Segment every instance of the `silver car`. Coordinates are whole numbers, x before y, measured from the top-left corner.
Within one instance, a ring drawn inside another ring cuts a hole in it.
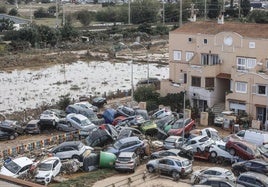
[[[140,164],[140,159],[138,155],[134,152],[121,152],[118,156],[115,163],[115,169],[119,171],[128,171],[135,172],[136,167]]]
[[[64,142],[55,147],[51,150],[51,153],[56,157],[60,158],[61,160],[66,159],[76,159],[80,161],[82,161],[84,156],[88,155],[94,149],[88,146],[85,146],[82,142],[78,141],[67,141],[69,142]]]
[[[171,176],[175,179],[173,180],[177,180],[181,177],[184,177],[191,173],[192,173],[193,169],[192,166],[192,162],[188,159],[176,156],[166,156],[168,157],[159,158],[161,159],[150,160],[146,165],[147,170],[151,173],[157,171]]]

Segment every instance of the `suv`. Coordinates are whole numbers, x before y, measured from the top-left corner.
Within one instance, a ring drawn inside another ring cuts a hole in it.
[[[229,151],[231,155],[235,155],[240,157],[242,159],[246,160],[250,160],[256,158],[258,158],[260,155],[259,150],[258,152],[257,146],[244,141],[242,141],[232,138],[231,138],[227,141],[226,146],[226,147]]]
[[[236,183],[239,184],[243,185],[247,187],[268,187],[268,179],[266,175],[260,173],[250,172],[246,172],[241,174],[237,177]]]
[[[139,155],[141,155],[145,153],[145,149],[147,145],[144,141],[140,140],[138,137],[134,136],[132,137],[123,138],[121,139],[116,141],[113,145],[113,146],[107,148],[106,152],[108,152],[112,153],[116,155],[119,155],[120,152],[135,152]]]
[[[220,177],[208,177],[210,178],[206,178],[199,183],[201,185],[199,186],[204,185],[215,187],[238,187],[235,183],[228,179]]]
[[[179,176],[186,176],[191,173],[192,173],[193,169],[192,166],[192,162],[189,160],[188,159],[176,156],[166,156],[168,157],[159,158],[161,159],[150,160],[146,165],[147,170],[151,173],[155,171],[159,171],[160,173],[164,173],[173,177],[175,179],[173,180],[177,180],[181,177]]]
[[[41,113],[40,118],[40,125],[53,125],[51,126],[56,127],[57,123],[59,122],[60,118],[64,118],[66,115],[66,113],[64,111],[56,109],[48,109]]]
[[[16,158],[8,162],[5,162],[1,169],[0,174],[7,176],[9,176],[15,178],[23,177],[23,176],[27,175],[27,174],[33,163],[34,162],[30,159],[26,157],[18,157],[20,158]]]
[[[64,142],[53,148],[50,152],[55,156],[61,159],[76,159],[80,161],[82,161],[84,156],[90,153],[90,152],[94,149],[88,146],[85,146],[82,142],[78,141],[67,141],[69,142]]]
[[[118,156],[115,163],[115,169],[118,171],[122,171],[129,170],[133,172],[135,172],[136,167],[140,164],[140,160],[138,155],[134,152],[121,152]]]
[[[248,171],[251,171],[268,175],[268,163],[262,160],[254,159],[252,160],[244,161],[235,163],[232,165],[232,169],[233,173],[237,176],[241,173]]]

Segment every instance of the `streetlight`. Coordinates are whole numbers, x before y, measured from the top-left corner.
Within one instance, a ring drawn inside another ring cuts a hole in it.
[[[143,47],[146,51],[147,66],[147,84],[149,84],[149,71],[150,73],[149,68],[149,61],[148,48],[147,48],[142,44],[138,42],[135,42],[131,45],[134,46],[138,46],[138,45]]]
[[[133,52],[128,45],[127,45],[122,42],[120,42],[119,45],[122,46],[126,47],[131,53],[132,54],[131,63],[131,103],[133,103],[134,99],[134,90],[133,75]]]

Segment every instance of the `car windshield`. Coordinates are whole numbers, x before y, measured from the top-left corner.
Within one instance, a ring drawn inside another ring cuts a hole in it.
[[[174,143],[177,139],[178,138],[174,138],[170,137],[166,139],[165,142],[172,143]]]
[[[38,167],[39,170],[42,171],[48,171],[52,170],[52,164],[50,163],[41,163]]]
[[[198,141],[200,142],[204,142],[210,139],[209,138],[209,137],[206,136],[202,138]]]
[[[34,124],[28,124],[27,127],[36,127],[36,125]]]
[[[113,147],[117,149],[119,149],[120,148],[122,144],[121,141],[118,141],[114,143]]]
[[[90,120],[88,119],[83,119],[85,120],[81,120],[81,126],[87,126],[91,124]]]
[[[171,128],[174,129],[178,129],[183,128],[184,124],[183,126],[183,120],[177,120],[172,126]]]
[[[84,146],[83,142],[82,144],[81,142],[78,146],[78,150],[81,150]]]
[[[263,153],[268,153],[268,149],[267,146],[263,145],[263,146],[258,147],[258,149],[261,153],[265,154]]]
[[[4,164],[4,167],[10,171],[10,172],[15,174],[22,168],[20,166],[13,161],[11,161],[9,162]]]
[[[51,111],[47,110],[42,113],[43,114],[49,114],[50,115],[51,114],[52,116],[53,112]]]

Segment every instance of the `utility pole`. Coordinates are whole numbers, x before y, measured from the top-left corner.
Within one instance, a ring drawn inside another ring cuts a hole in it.
[[[178,0],[180,1],[180,13],[179,26],[180,28],[182,25],[182,0]]]
[[[204,19],[206,22],[207,18],[207,0],[205,0],[205,5],[204,10],[205,8],[204,13]]]
[[[59,17],[59,11],[58,0],[56,0],[56,27],[57,29],[59,25],[58,21]]]
[[[129,26],[131,22],[130,16],[131,16],[130,3],[131,0],[128,0],[128,22]]]
[[[163,25],[165,25],[165,5],[164,0],[162,0],[163,4]]]

